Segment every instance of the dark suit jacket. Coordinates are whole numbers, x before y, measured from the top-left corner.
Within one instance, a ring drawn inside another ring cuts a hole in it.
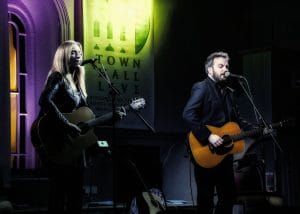
[[[191,95],[183,111],[183,118],[186,122],[190,129],[193,133],[198,139],[200,141],[206,144],[208,143],[207,139],[211,133],[205,125],[212,125],[218,127],[222,126],[229,121],[233,121],[238,123],[242,128],[249,129],[253,126],[246,121],[244,121],[240,115],[236,103],[235,103],[233,94],[234,90],[226,85],[222,86],[218,83],[216,83],[208,77],[206,79],[200,82],[195,83],[192,88]]]

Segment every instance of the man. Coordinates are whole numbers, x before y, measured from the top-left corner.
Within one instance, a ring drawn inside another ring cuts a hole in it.
[[[194,136],[203,145],[207,145],[212,149],[222,147],[224,141],[222,137],[210,131],[206,125],[211,125],[217,127],[221,127],[230,121],[236,122],[240,127],[247,129],[252,128],[252,125],[243,120],[240,116],[237,106],[234,102],[233,95],[234,90],[226,85],[227,74],[225,73],[229,71],[229,55],[224,52],[214,52],[208,56],[205,65],[205,70],[208,77],[200,82],[195,83],[192,88],[191,95],[183,111],[183,117]],[[216,188],[218,198],[218,202],[214,213],[232,214],[232,210],[235,193],[235,187],[233,167],[233,156],[228,153],[220,163],[213,167],[204,167],[195,162],[194,174],[197,187],[197,195],[198,213],[205,214],[209,214],[213,213],[214,207],[214,192]]]

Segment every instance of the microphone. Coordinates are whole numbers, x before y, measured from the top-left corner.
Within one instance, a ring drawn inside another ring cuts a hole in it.
[[[79,65],[84,66],[86,64],[93,64],[98,60],[94,58],[93,58],[91,59],[82,60],[81,64]]]
[[[240,75],[233,74],[229,72],[225,72],[225,77],[231,77],[240,79],[244,79],[246,78]]]

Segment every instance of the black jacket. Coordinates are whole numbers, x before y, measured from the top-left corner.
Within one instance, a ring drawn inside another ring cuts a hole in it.
[[[191,95],[183,111],[183,118],[186,122],[190,129],[193,133],[199,140],[205,144],[208,143],[207,139],[211,133],[205,125],[210,125],[218,127],[222,126],[226,123],[230,121],[236,122],[244,129],[251,129],[252,125],[246,121],[241,117],[234,99],[234,95],[233,94],[234,90],[229,87],[225,85],[223,86],[218,83],[216,83],[208,77],[206,79],[200,82],[195,83],[192,88]]]
[[[57,72],[54,72],[50,74],[45,87],[40,97],[39,102],[40,107],[41,105],[41,109],[39,117],[47,113],[52,115],[53,119],[57,119],[60,125],[67,125],[68,123],[67,119],[63,115],[62,113],[69,113],[77,109],[82,106],[87,106],[87,103],[81,92],[74,92],[67,81],[63,77],[61,73]]]

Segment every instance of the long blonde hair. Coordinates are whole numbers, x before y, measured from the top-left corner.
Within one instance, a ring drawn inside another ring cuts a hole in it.
[[[72,46],[77,45],[80,49],[82,52],[82,46],[79,42],[72,40],[68,40],[63,42],[62,42],[60,46],[58,47],[54,56],[52,66],[49,72],[48,77],[51,73],[56,72],[60,72],[66,80],[70,81],[70,79],[67,79],[66,76],[67,74],[71,73],[70,70],[69,62],[70,62],[71,51]],[[78,66],[78,71],[77,69],[74,73],[73,79],[78,81],[78,85],[82,93],[85,98],[87,97],[86,87],[85,80],[85,68],[82,66]]]

